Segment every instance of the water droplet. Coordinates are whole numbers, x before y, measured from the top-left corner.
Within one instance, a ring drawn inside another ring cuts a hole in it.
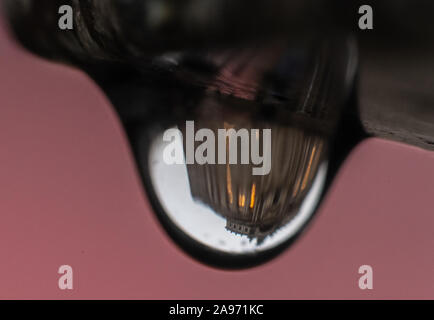
[[[314,47],[318,51],[284,48],[272,53],[267,51],[219,56],[224,63],[216,68],[219,72],[212,77],[204,79],[202,74],[188,74],[189,80],[202,85],[203,91],[196,99],[194,104],[184,102],[180,99],[175,112],[149,126],[140,145],[141,158],[145,159],[143,166],[148,194],[160,220],[170,235],[180,246],[199,260],[222,267],[243,267],[258,264],[274,256],[288,246],[303,229],[314,213],[324,193],[330,156],[330,150],[336,131],[343,102],[348,95],[354,74],[354,53],[350,44],[346,41],[344,46],[336,47],[330,44]],[[235,133],[246,130],[249,141],[243,146],[243,138],[239,137],[237,146],[238,156],[236,163],[228,161],[220,164],[218,160],[222,145],[226,152],[225,157],[229,161],[230,136],[218,136],[221,129],[234,129]],[[204,139],[193,139],[200,129],[206,129],[214,138],[215,154],[209,156],[215,160],[199,164],[194,157]],[[270,170],[264,174],[255,175],[253,169],[262,166],[257,162],[243,163],[240,154],[245,147],[253,149],[257,142],[257,150],[265,159],[266,151],[270,157]],[[173,150],[182,150],[183,164],[168,164],[163,155],[169,144]],[[177,134],[171,140],[163,139],[166,129],[176,129]],[[267,150],[264,131],[271,129],[271,143]],[[188,133],[188,121],[194,125],[193,135]],[[184,77],[187,71],[182,69],[179,76]],[[188,152],[193,154],[187,164]],[[269,60],[264,63],[265,55]]]

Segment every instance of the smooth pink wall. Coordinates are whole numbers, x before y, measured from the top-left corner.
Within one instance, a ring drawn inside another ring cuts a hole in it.
[[[372,139],[363,143],[352,153],[308,232],[288,251],[272,262],[252,270],[233,272],[215,270],[197,263],[178,250],[165,235],[156,221],[143,194],[122,129],[109,103],[97,86],[81,72],[36,58],[20,49],[6,37],[4,26],[0,26],[0,298],[142,298],[146,299],[199,298],[245,299],[342,298],[434,298],[434,154],[403,145]],[[64,264],[72,265],[74,272],[74,290],[59,291],[57,269]],[[358,287],[358,266],[370,264],[374,270],[374,289],[362,291]]]

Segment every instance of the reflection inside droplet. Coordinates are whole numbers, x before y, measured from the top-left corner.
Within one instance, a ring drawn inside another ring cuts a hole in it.
[[[272,158],[273,164],[269,175],[253,176],[251,172],[252,166],[240,164],[206,164],[200,165],[166,164],[163,159],[163,152],[168,143],[163,141],[163,135],[155,137],[150,150],[150,171],[152,183],[159,201],[170,220],[181,230],[190,237],[204,245],[222,252],[241,254],[264,250],[274,247],[295,235],[309,219],[318,204],[326,177],[327,163],[322,155],[323,141],[320,137],[306,134],[299,129],[273,127]],[[182,135],[177,135],[176,142],[183,149]]]

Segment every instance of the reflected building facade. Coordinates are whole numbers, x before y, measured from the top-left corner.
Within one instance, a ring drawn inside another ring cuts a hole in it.
[[[255,238],[258,244],[281,227],[288,223],[298,211],[315,177],[324,152],[323,138],[301,128],[257,123],[254,125],[241,114],[231,114],[230,121],[208,121],[204,119],[195,120],[195,130],[206,128],[211,129],[218,137],[218,129],[249,129],[271,129],[271,171],[266,175],[253,175],[251,169],[258,166],[250,162],[247,164],[241,164],[240,154],[242,139],[237,137],[238,160],[236,164],[229,164],[228,154],[230,136],[226,136],[226,164],[187,164],[187,169],[191,194],[194,200],[204,204],[226,219],[226,229],[230,232],[248,237],[252,242]],[[260,155],[264,150],[262,135],[264,131],[260,130],[258,135],[250,137],[259,141],[249,141],[249,147],[254,143],[259,143]],[[195,149],[201,143],[195,142]],[[219,153],[216,149],[216,160]]]

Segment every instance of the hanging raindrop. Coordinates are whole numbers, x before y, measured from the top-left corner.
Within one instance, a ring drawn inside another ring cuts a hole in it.
[[[324,194],[330,158],[342,113],[349,103],[356,69],[356,50],[353,42],[347,38],[313,42],[305,41],[301,45],[287,44],[283,41],[276,45],[233,50],[217,54],[209,53],[194,57],[196,63],[192,66],[189,57],[180,55],[161,57],[157,62],[162,65],[171,64],[176,66],[172,73],[184,84],[189,83],[194,89],[184,87],[181,95],[176,87],[169,95],[178,97],[175,105],[161,107],[167,109],[146,125],[146,129],[134,130],[136,150],[148,194],[159,219],[172,238],[185,250],[200,260],[221,267],[233,268],[251,266],[270,259],[287,247],[303,229],[311,218]],[[205,139],[195,139],[195,134],[207,129],[215,151],[207,162],[198,163],[194,157]],[[182,163],[168,163],[164,157],[169,147],[173,150],[182,150]],[[242,161],[241,151],[260,151],[263,162]],[[234,146],[238,154],[237,162],[229,160],[229,149]],[[268,156],[270,165],[262,174],[254,174],[255,169],[265,168]],[[164,138],[165,132],[174,132],[170,140]],[[269,147],[265,138],[267,129],[270,133]]]

